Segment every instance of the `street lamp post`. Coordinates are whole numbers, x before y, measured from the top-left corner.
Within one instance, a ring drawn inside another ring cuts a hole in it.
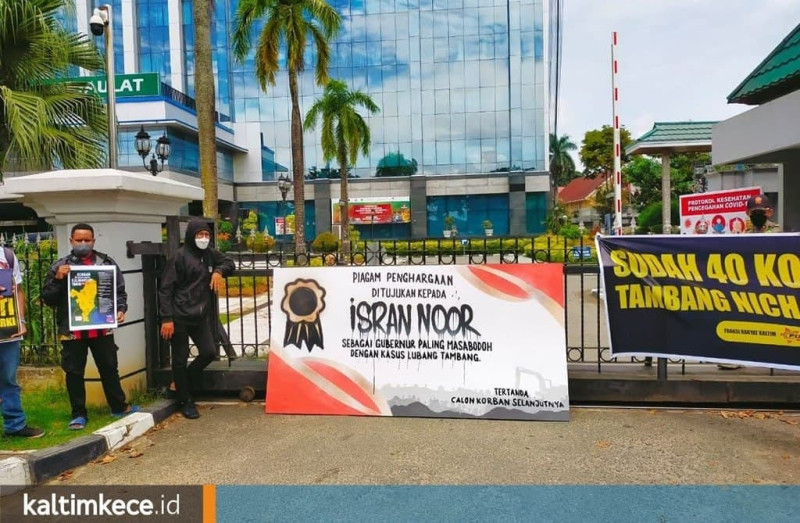
[[[165,161],[169,158],[171,151],[171,142],[165,133],[157,139],[155,150],[152,155],[148,165],[146,158],[150,151],[152,146],[149,134],[144,129],[142,125],[140,130],[135,137],[135,147],[143,162],[144,168],[154,176],[163,171]],[[160,164],[156,159],[157,156]]]
[[[115,72],[113,38],[112,11],[111,5],[106,4],[95,9],[89,21],[92,34],[98,36],[105,34],[106,67],[108,132],[109,144],[109,165],[110,169],[116,169],[118,165],[117,136],[115,93]]]

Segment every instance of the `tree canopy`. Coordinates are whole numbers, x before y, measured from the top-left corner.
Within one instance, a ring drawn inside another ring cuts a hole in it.
[[[105,104],[96,94],[86,92],[85,84],[53,81],[67,76],[72,68],[80,67],[90,71],[102,70],[104,63],[102,57],[86,35],[67,32],[59,20],[59,12],[75,8],[68,0],[3,0],[0,4],[0,181],[3,169],[95,168],[104,165],[106,157],[107,126]]]
[[[584,166],[583,176],[593,178],[601,174],[612,173],[614,164],[613,127],[606,125],[599,129],[587,131],[582,142],[579,154],[580,161]],[[625,153],[625,149],[631,142],[630,132],[623,127],[620,131],[621,153],[621,161],[623,165],[628,161],[628,157]]]
[[[550,159],[549,168],[551,173],[555,179],[557,185],[564,186],[568,184],[575,176],[575,164],[570,151],[577,150],[577,145],[572,141],[568,135],[563,135],[559,137],[551,133],[549,138],[550,144]]]
[[[660,161],[646,156],[635,156],[623,169],[623,178],[637,188],[637,192],[633,200],[634,205],[640,210],[650,205],[661,201],[662,165]],[[710,163],[710,156],[706,153],[681,153],[670,156],[671,197],[675,198],[681,195],[692,193],[694,188],[694,164],[704,164]]]

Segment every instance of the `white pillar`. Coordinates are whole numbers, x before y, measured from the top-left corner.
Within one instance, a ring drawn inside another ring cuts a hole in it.
[[[192,200],[202,200],[202,189],[161,177],[153,177],[148,174],[106,169],[93,170],[65,170],[6,179],[6,192],[21,196],[21,201],[55,227],[59,257],[66,255],[70,249],[68,238],[71,227],[80,222],[89,223],[95,230],[96,250],[107,254],[115,260],[124,274],[129,306],[125,322],[114,332],[118,347],[119,372],[126,392],[146,386],[143,278],[141,257],[127,258],[126,241],[161,243],[161,226],[167,216],[177,214],[180,207]],[[94,362],[90,359],[86,370],[87,386],[87,403],[105,405],[105,399]]]
[[[122,38],[123,42],[124,70],[124,74],[129,74],[136,73],[138,68],[138,59],[137,32],[135,12],[135,8],[133,0],[122,0],[121,7]]]
[[[183,29],[181,7],[181,2],[174,1],[168,3],[168,16],[170,59],[170,68],[171,74],[170,82],[172,87],[183,93],[188,94],[184,79]]]
[[[670,159],[670,154],[666,151],[662,156],[662,215],[663,233],[668,235],[671,231],[671,202]]]

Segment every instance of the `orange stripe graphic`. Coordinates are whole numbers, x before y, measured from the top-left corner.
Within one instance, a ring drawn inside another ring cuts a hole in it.
[[[216,523],[216,500],[215,485],[205,484],[207,485],[203,485],[203,523]]]

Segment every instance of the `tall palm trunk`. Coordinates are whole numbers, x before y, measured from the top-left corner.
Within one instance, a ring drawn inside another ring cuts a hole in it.
[[[338,160],[340,167],[340,173],[341,177],[340,181],[341,205],[340,207],[342,235],[342,252],[346,258],[351,253],[349,226],[350,226],[349,217],[348,173],[347,154],[343,147],[340,147]]]
[[[304,177],[303,136],[302,123],[299,105],[297,70],[289,69],[289,76],[290,92],[292,104],[291,127],[291,143],[293,182],[295,209],[295,252],[298,254],[306,252],[305,245],[305,212]]]
[[[195,33],[195,87],[201,184],[204,191],[203,208],[204,216],[216,219],[218,215],[218,191],[217,160],[215,126],[215,101],[214,72],[212,62],[211,29],[211,19],[214,4],[214,0],[193,0],[193,9]]]

